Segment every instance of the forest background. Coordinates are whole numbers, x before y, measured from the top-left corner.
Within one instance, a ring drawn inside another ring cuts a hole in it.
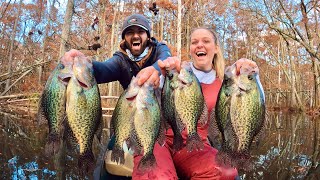
[[[48,77],[62,55],[70,49],[77,49],[98,61],[103,61],[109,57],[117,50],[121,39],[120,30],[125,17],[134,13],[142,13],[149,19],[152,26],[152,36],[167,43],[173,54],[185,60],[189,60],[189,43],[190,31],[194,28],[200,26],[207,26],[217,31],[224,49],[224,55],[228,66],[240,58],[247,58],[256,62],[260,69],[260,79],[265,91],[268,110],[284,109],[298,111],[304,111],[312,115],[320,114],[320,10],[320,1],[316,0],[258,0],[254,1],[248,0],[158,0],[154,1],[148,0],[140,1],[130,0],[5,0],[0,5],[0,101],[0,105],[7,104],[9,99],[16,98],[15,102],[29,102],[27,106],[35,106],[38,98]],[[100,85],[101,95],[110,96],[119,96],[122,90],[118,82]]]

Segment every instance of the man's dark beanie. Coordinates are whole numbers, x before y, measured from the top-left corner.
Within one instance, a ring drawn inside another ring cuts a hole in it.
[[[126,29],[132,26],[138,26],[146,30],[148,36],[150,39],[150,34],[151,28],[148,21],[145,16],[144,16],[140,14],[134,14],[126,18],[123,24],[122,29],[122,39],[124,39]]]

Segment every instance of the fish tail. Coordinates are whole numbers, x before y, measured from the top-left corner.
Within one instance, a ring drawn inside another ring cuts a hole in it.
[[[47,156],[53,155],[58,153],[58,150],[59,152],[61,142],[59,137],[57,136],[59,135],[54,134],[50,134],[48,138],[48,141],[45,146],[45,152]]]
[[[166,129],[164,120],[161,120],[160,123],[160,128],[158,133],[157,142],[158,142],[160,146],[164,146],[165,144],[166,138],[165,133]]]
[[[180,133],[175,133],[174,136],[173,145],[173,149],[176,151],[178,151],[182,149],[183,147],[183,139]]]
[[[253,169],[253,165],[251,161],[250,162],[251,157],[250,159],[250,153],[249,155],[248,151],[244,151],[242,152],[236,152],[232,154],[232,166],[238,168],[236,169],[247,171],[251,171]]]
[[[242,152],[223,151],[219,151],[216,157],[216,162],[220,165],[226,167],[231,167],[236,168],[239,170],[250,171],[253,169],[253,165],[251,161],[250,160],[250,156],[248,153]]]
[[[123,150],[119,145],[115,144],[112,150],[111,155],[111,159],[112,161],[117,163],[118,164],[124,164],[125,159],[124,158],[124,152]]]
[[[225,167],[234,167],[234,163],[233,163],[234,161],[232,157],[233,157],[230,152],[223,151],[219,151],[217,154],[216,159],[216,161],[220,166]]]
[[[79,155],[78,162],[79,171],[80,175],[84,176],[85,175],[90,173],[93,172],[94,168],[94,156],[92,151],[87,151],[84,153]]]
[[[153,153],[149,153],[145,155],[141,158],[141,159],[138,166],[138,170],[142,172],[144,172],[149,171],[157,166],[156,160],[154,155]]]
[[[189,135],[188,134],[186,146],[187,146],[187,151],[190,152],[194,150],[201,150],[205,147],[204,146],[203,142],[202,142],[200,137],[199,137],[198,133],[194,132],[196,133],[193,133]]]

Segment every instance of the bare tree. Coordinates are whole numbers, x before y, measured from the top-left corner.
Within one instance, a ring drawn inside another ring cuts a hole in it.
[[[19,19],[21,12],[22,0],[20,0],[18,8],[18,13],[16,15],[15,22],[14,20],[14,25],[11,38],[10,45],[9,55],[8,62],[8,74],[10,74],[10,76],[12,72],[13,56],[13,50],[15,41],[16,33],[18,24],[20,17]],[[7,92],[9,90],[10,84],[11,79],[9,77],[6,82],[5,91],[3,92]],[[3,93],[2,95],[4,95]]]
[[[68,41],[71,28],[71,22],[74,11],[74,0],[68,0],[65,17],[64,18],[64,24],[62,30],[61,41],[60,46],[59,57],[62,57],[64,54],[68,49]]]
[[[258,19],[262,21],[275,31],[285,39],[291,40],[296,42],[308,52],[311,58],[313,66],[314,80],[314,90],[315,108],[320,107],[320,90],[319,66],[320,56],[319,45],[320,40],[318,23],[319,17],[315,15],[318,13],[314,13],[319,5],[319,1],[312,1],[309,3],[307,3],[303,0],[299,2],[293,1],[289,1],[275,0],[269,1],[263,0],[258,2],[252,4],[252,3],[245,2],[241,5],[246,9],[253,13]],[[296,12],[297,10],[301,12],[302,18],[298,17],[299,13]]]
[[[178,0],[178,11],[177,26],[177,45],[176,43],[177,51],[177,56],[180,60],[181,58],[181,17],[182,5],[181,0]]]

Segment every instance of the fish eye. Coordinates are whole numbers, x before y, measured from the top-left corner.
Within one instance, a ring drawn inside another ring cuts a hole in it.
[[[253,80],[253,75],[248,75],[248,79],[251,80]]]

